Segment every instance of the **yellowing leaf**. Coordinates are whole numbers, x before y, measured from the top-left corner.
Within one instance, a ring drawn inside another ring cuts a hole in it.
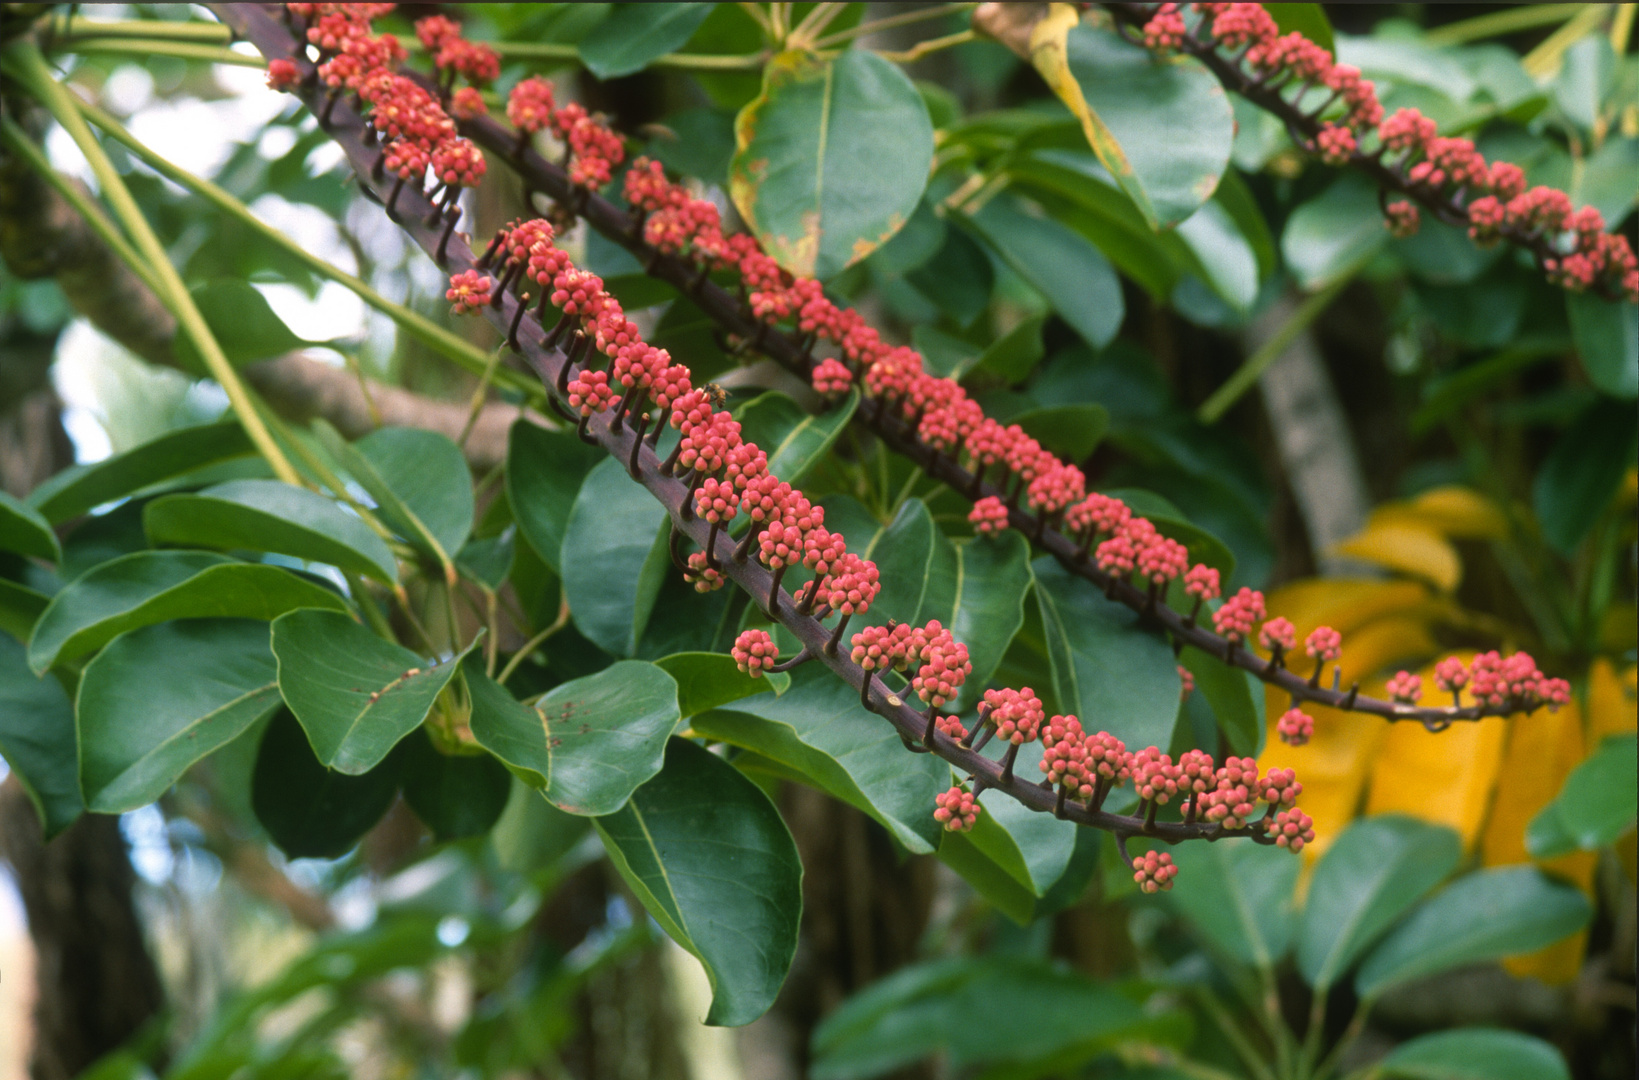
[[[1304,788],[1298,804],[1313,820],[1317,840],[1304,848],[1303,858],[1312,865],[1356,814],[1372,761],[1389,728],[1381,719],[1321,707],[1307,708],[1315,723],[1311,742],[1300,748],[1281,743],[1274,725],[1287,706],[1284,695],[1267,694],[1269,727],[1266,748],[1259,760],[1260,769],[1293,768]]]
[[[1456,829],[1466,846],[1472,846],[1478,839],[1501,763],[1510,720],[1494,717],[1475,722],[1458,722],[1442,732],[1430,732],[1412,722],[1393,723],[1374,759],[1365,814],[1404,813]],[[1433,685],[1433,665],[1420,671],[1426,687]]]
[[[1430,490],[1410,500],[1387,503],[1373,510],[1367,530],[1386,525],[1408,525],[1430,529],[1448,538],[1463,539],[1486,539],[1504,537],[1507,532],[1506,518],[1494,502],[1466,487],[1451,485]]]
[[[1461,580],[1462,566],[1456,551],[1444,537],[1427,527],[1410,524],[1372,525],[1355,536],[1335,546],[1337,552],[1427,581],[1446,593],[1452,591]]]
[[[1439,651],[1438,646],[1428,628],[1428,620],[1413,614],[1397,614],[1369,622],[1344,636],[1341,659],[1336,663],[1342,674],[1342,685],[1345,689],[1352,681],[1374,675],[1392,667],[1416,667]]]
[[[1588,677],[1587,702],[1587,745],[1591,748],[1596,747],[1606,736],[1631,732],[1639,726],[1639,712],[1636,708],[1636,674],[1639,668],[1629,667],[1619,674],[1608,659],[1598,658],[1591,666]]]
[[[1282,587],[1268,596],[1267,605],[1270,614],[1284,616],[1293,623],[1300,641],[1319,625],[1328,625],[1346,636],[1364,624],[1388,614],[1418,607],[1429,597],[1429,590],[1419,583],[1408,581],[1325,579],[1314,578],[1302,580]]]

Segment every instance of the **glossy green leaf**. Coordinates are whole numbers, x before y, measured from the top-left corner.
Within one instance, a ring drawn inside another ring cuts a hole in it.
[[[33,490],[26,501],[53,524],[81,515],[95,507],[210,464],[249,455],[255,450],[237,422],[224,422],[172,431],[122,454],[88,466],[63,471]]]
[[[1296,927],[1293,894],[1302,861],[1282,848],[1259,845],[1244,839],[1224,842],[1181,844],[1169,849],[1178,868],[1178,879],[1167,900],[1217,952],[1239,962],[1265,970],[1275,967],[1290,948]]]
[[[1074,822],[1059,819],[1050,814],[1037,812],[999,791],[989,790],[980,794],[981,821],[988,818],[988,826],[977,825],[968,837],[980,850],[990,854],[998,864],[1009,871],[1038,898],[1044,896],[1063,875],[1073,854],[1078,827]],[[1034,780],[1042,775],[1031,766],[1024,765],[1033,755],[1026,749],[1020,756],[1020,772]],[[1024,872],[1021,877],[1015,869],[1021,866]]]
[[[1626,401],[1639,397],[1639,305],[1631,302],[1614,302],[1588,293],[1567,293],[1566,302],[1576,349],[1590,380],[1605,393]]]
[[[679,724],[677,683],[657,665],[639,661],[620,661],[597,673],[561,684],[527,707],[473,664],[467,664],[466,678],[472,701],[471,729],[476,740],[561,810],[580,815],[611,814],[624,804],[634,790],[661,770],[667,739]]]
[[[1480,870],[1458,879],[1420,907],[1367,956],[1354,981],[1361,997],[1374,998],[1394,985],[1464,965],[1535,951],[1582,929],[1592,915],[1589,903],[1578,889],[1552,881],[1531,865]]]
[[[61,560],[61,547],[47,519],[32,507],[0,490],[0,551],[15,552],[53,562]]]
[[[613,5],[612,13],[580,41],[578,48],[582,62],[600,81],[639,72],[655,59],[682,47],[712,12],[714,3],[622,3]]]
[[[1203,64],[1188,56],[1159,57],[1143,47],[1122,40],[1113,30],[1084,24],[1070,29],[1065,43],[1067,64],[1088,110],[1085,114],[1072,105],[1095,152],[1154,229],[1169,227],[1191,216],[1211,197],[1227,165],[1234,134],[1234,116],[1225,89]]]
[[[933,155],[933,131],[924,102],[909,78],[895,65],[866,49],[846,49],[832,60],[819,60],[795,49],[775,56],[765,67],[762,93],[739,113],[735,126],[737,149],[730,166],[730,194],[738,210],[770,255],[794,274],[826,279],[872,253],[901,229],[916,208],[927,182]]]
[[[1308,984],[1320,990],[1337,982],[1363,953],[1407,911],[1454,871],[1462,855],[1462,842],[1453,830],[1397,814],[1358,819],[1340,834],[1319,861],[1309,887],[1298,946],[1298,966]]]
[[[1534,1036],[1506,1029],[1461,1028],[1419,1036],[1400,1044],[1379,1061],[1370,1075],[1383,1080],[1570,1080],[1570,1073],[1561,1052],[1552,1044]]]
[[[905,280],[959,326],[970,327],[987,308],[995,282],[995,268],[984,249],[960,228],[947,228],[944,245],[928,263],[905,275]]]
[[[905,501],[892,524],[873,533],[849,529],[850,547],[878,564],[882,588],[867,617],[870,624],[885,625],[889,619],[920,626],[935,618],[967,646],[973,669],[958,700],[960,709],[972,708],[1021,625],[1030,580],[1027,542],[1015,532],[954,543],[936,526],[925,504],[916,498]]]
[[[73,704],[59,682],[52,676],[38,677],[28,666],[24,647],[7,634],[0,634],[0,755],[19,780],[40,818],[45,838],[54,837],[74,822],[84,810],[77,774],[77,751]]]
[[[739,670],[732,656],[720,653],[698,652],[684,652],[669,655],[655,661],[655,665],[671,676],[677,685],[677,699],[682,719],[688,719],[700,713],[721,707],[739,699],[768,692],[781,693],[790,687],[791,677],[786,673],[768,673],[754,677]]]
[[[613,863],[647,910],[676,942],[701,960],[714,994],[705,1022],[711,1025],[736,1026],[752,1022],[772,1005],[794,956],[802,907],[801,865],[793,839],[772,803],[757,786],[712,752],[681,738],[669,741],[663,771],[636,790],[621,811],[594,820]]]
[[[401,784],[405,801],[440,842],[487,834],[503,813],[511,790],[510,776],[505,766],[487,753],[472,755],[447,755],[438,751],[425,731],[412,733],[403,743]]]
[[[1589,205],[1600,211],[1605,221],[1610,224],[1621,222],[1639,201],[1639,191],[1633,181],[1639,166],[1639,137],[1611,132],[1595,152],[1587,158],[1570,193],[1576,206]]]
[[[262,293],[246,281],[228,279],[208,282],[191,289],[192,299],[228,361],[237,366],[253,361],[278,356],[315,344],[296,335],[274,312]],[[179,362],[190,371],[202,375],[207,373],[207,367],[186,335],[179,334],[174,345]]]
[[[1288,269],[1302,288],[1315,291],[1357,270],[1390,239],[1378,203],[1376,187],[1364,178],[1350,172],[1339,178],[1325,192],[1299,206],[1290,216],[1281,237],[1281,253]]]
[[[434,432],[410,428],[380,428],[354,443],[354,449],[370,463],[376,476],[397,498],[383,502],[363,476],[354,476],[380,504],[380,514],[414,544],[416,538],[415,521],[424,526],[448,556],[460,551],[472,529],[474,518],[473,484],[464,455],[452,439]],[[402,518],[405,510],[414,517],[414,522]]]
[[[1006,831],[981,815],[972,832],[941,832],[938,839],[938,858],[967,882],[985,901],[1018,926],[1027,926],[1037,917],[1038,899],[1028,883],[1028,870]],[[987,832],[991,839],[985,842]]]
[[[553,571],[559,571],[562,541],[576,497],[588,472],[607,456],[599,447],[588,445],[572,433],[544,429],[523,419],[510,428],[505,476],[508,500],[521,532],[540,557]]]
[[[995,378],[1008,385],[1014,385],[1026,379],[1045,355],[1042,337],[1044,317],[1033,317],[1022,321],[988,347],[971,364],[970,374],[974,376]]]
[[[1256,757],[1263,748],[1266,730],[1263,684],[1248,672],[1229,665],[1193,647],[1185,647],[1177,659],[1191,674],[1195,683],[1195,692],[1201,695],[1209,706],[1218,728],[1227,740],[1231,754]]]
[[[1263,5],[1272,17],[1281,35],[1298,32],[1330,53],[1335,47],[1333,30],[1321,3],[1270,3]]]
[[[673,570],[666,547],[669,531],[666,510],[640,485],[631,479],[621,462],[608,457],[593,468],[582,485],[569,516],[562,543],[563,589],[576,627],[588,639],[614,656],[635,656],[665,575]]]
[[[1109,412],[1102,406],[1094,402],[1032,409],[1009,417],[1008,423],[1018,425],[1045,448],[1066,461],[1075,462],[1085,461],[1102,440],[1109,424]]]
[[[196,494],[178,494],[157,498],[143,507],[143,524],[150,541],[156,545],[266,551],[329,565],[389,583],[397,583],[397,564],[385,542],[357,517],[321,495],[277,480],[239,480],[211,486]]]
[[[814,1030],[813,1080],[859,1080],[886,1075],[936,1053],[962,1075],[976,1074],[974,1065],[998,1065],[985,1076],[1081,1075],[1077,1066],[1120,1042],[1151,1042],[1162,1019],[1146,1013],[1142,1004],[1110,985],[1045,960],[999,953],[978,957],[953,958],[905,967],[849,998]],[[1005,1010],[1004,1028],[975,1020]],[[1007,1069],[1005,1063],[1051,1062],[1044,1068]]]
[[[273,622],[271,646],[278,663],[278,683],[281,696],[300,722],[321,765],[351,775],[361,775],[378,765],[399,741],[423,722],[437,697],[457,672],[459,658],[432,665],[408,649],[380,638],[344,614],[328,611],[300,610],[282,616]]]
[[[1162,635],[1141,627],[1137,613],[1107,598],[1086,580],[1071,575],[1051,557],[1042,557],[1031,564],[1036,578],[1036,595],[1045,628],[1058,707],[1083,719],[1089,730],[1108,730],[1132,749],[1170,745],[1181,686],[1173,653]]]
[[[1600,398],[1583,410],[1556,443],[1533,480],[1533,504],[1542,534],[1561,554],[1571,554],[1610,507],[1629,467],[1633,464],[1639,425],[1632,403]]]
[[[859,400],[858,392],[851,392],[845,400],[821,413],[808,414],[790,397],[777,391],[768,391],[735,410],[735,417],[742,425],[742,439],[754,443],[768,455],[769,472],[784,481],[797,487],[810,470],[824,457],[851,419]]]
[[[339,612],[348,609],[345,601],[333,592],[280,567],[238,562],[214,553],[194,551],[142,551],[99,565],[62,589],[39,618],[29,645],[29,661],[37,672],[93,651],[123,632],[178,618],[228,617],[270,620],[298,608],[321,608]]]
[[[1192,215],[1177,225],[1176,233],[1190,249],[1202,271],[1205,283],[1238,314],[1244,315],[1249,312],[1258,297],[1260,285],[1259,262],[1252,245],[1244,236],[1230,212],[1216,200],[1208,200]]]
[[[1577,849],[1591,850],[1610,845],[1634,826],[1639,810],[1639,792],[1633,780],[1639,769],[1639,743],[1632,735],[1607,737],[1598,749],[1572,771],[1557,797],[1539,811],[1526,830],[1526,845],[1534,859],[1552,858]]]
[[[1212,533],[1192,523],[1178,507],[1168,499],[1152,491],[1138,488],[1109,488],[1104,494],[1122,499],[1137,514],[1150,520],[1161,534],[1182,543],[1188,548],[1192,562],[1199,562],[1218,570],[1223,581],[1228,582],[1235,572],[1237,561],[1229,546]],[[1179,595],[1174,595],[1174,602],[1179,602]]]
[[[382,818],[398,794],[401,765],[400,755],[392,755],[365,774],[356,776],[325,767],[315,756],[306,733],[288,709],[277,710],[262,737],[252,778],[251,801],[256,817],[277,846],[290,858],[337,858],[345,854]]]
[[[938,845],[939,827],[932,817],[933,798],[950,786],[950,767],[929,755],[912,756],[904,750],[892,727],[861,707],[858,694],[827,671],[810,664],[791,675],[791,688],[779,697],[770,692],[736,701],[730,707],[699,714],[690,721],[695,733],[754,751],[878,820],[909,852],[929,853]]]
[[[0,578],[0,633],[8,634],[20,641],[26,642],[31,636],[38,619],[50,602],[49,596],[4,578]]]
[[[1096,349],[1112,341],[1125,315],[1118,277],[1101,251],[1085,238],[1056,220],[1031,215],[1006,192],[990,201],[970,221],[1015,272],[1040,291],[1062,318]]]
[[[282,706],[267,622],[215,618],[176,620],[138,629],[115,639],[85,668],[75,704],[81,744],[79,778],[89,809],[106,814],[133,810],[156,801],[192,764],[223,746]]]

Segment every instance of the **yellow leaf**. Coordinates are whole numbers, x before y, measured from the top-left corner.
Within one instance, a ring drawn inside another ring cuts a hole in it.
[[[1590,749],[1596,747],[1606,736],[1631,732],[1639,726],[1639,711],[1636,707],[1636,674],[1639,668],[1629,667],[1619,674],[1607,658],[1599,658],[1594,661],[1589,670],[1587,694],[1587,744]]]
[[[1506,518],[1494,502],[1466,487],[1451,485],[1430,490],[1413,499],[1384,504],[1371,513],[1368,529],[1384,525],[1409,525],[1430,529],[1448,538],[1465,539],[1502,538],[1507,532]]]
[[[1429,590],[1419,583],[1407,581],[1329,579],[1312,578],[1285,585],[1268,596],[1267,605],[1270,614],[1285,616],[1293,623],[1300,641],[1319,625],[1328,625],[1346,636],[1364,624],[1388,614],[1418,607],[1430,596]]]
[[[1404,813],[1456,829],[1467,848],[1475,844],[1487,813],[1510,721],[1494,717],[1476,722],[1458,722],[1442,732],[1430,732],[1414,722],[1392,723],[1374,759],[1365,813]],[[1420,672],[1426,686],[1433,684],[1433,665]]]
[[[1334,551],[1428,581],[1446,593],[1452,591],[1461,580],[1462,566],[1455,549],[1442,535],[1426,527],[1410,524],[1387,524],[1379,526],[1373,525],[1355,536],[1335,546]]]
[[[1312,864],[1356,815],[1362,791],[1372,761],[1390,725],[1379,719],[1322,707],[1308,709],[1315,723],[1311,741],[1303,747],[1292,747],[1280,742],[1274,724],[1287,705],[1272,692],[1269,696],[1269,727],[1266,748],[1259,759],[1260,770],[1291,767],[1304,787],[1298,803],[1313,820],[1317,839],[1302,851],[1307,864]]]

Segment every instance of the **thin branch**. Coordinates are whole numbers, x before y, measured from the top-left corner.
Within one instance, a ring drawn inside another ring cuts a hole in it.
[[[897,27],[939,18],[978,7],[977,2],[937,4],[897,15],[862,23],[856,26],[819,39],[814,44],[816,48],[832,48],[853,40],[858,37]]]
[[[970,28],[949,35],[921,42],[907,50],[896,52],[883,52],[879,53],[883,58],[901,64],[909,64],[929,54],[976,40],[978,36],[974,30]]]
[[[1254,385],[1262,374],[1312,322],[1328,309],[1337,296],[1353,279],[1359,268],[1358,264],[1339,273],[1334,281],[1304,300],[1288,320],[1278,328],[1268,341],[1243,363],[1199,408],[1198,417],[1204,424],[1213,424],[1234,405],[1239,398]]]

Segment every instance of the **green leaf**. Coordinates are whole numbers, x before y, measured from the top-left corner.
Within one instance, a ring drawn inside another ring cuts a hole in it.
[[[1639,167],[1639,138],[1611,131],[1600,146],[1586,161],[1577,178],[1571,193],[1574,205],[1590,205],[1599,210],[1607,223],[1614,224],[1621,222],[1639,201],[1633,178]]]
[[[1186,647],[1178,657],[1179,661],[1192,675],[1197,693],[1201,694],[1209,706],[1219,729],[1227,739],[1231,754],[1255,757],[1262,751],[1266,730],[1263,687],[1250,673],[1230,666],[1196,648]]]
[[[857,530],[851,545],[878,565],[882,587],[868,614],[869,623],[883,626],[890,619],[919,626],[936,618],[968,647],[973,669],[958,700],[960,710],[973,707],[1024,620],[1023,610],[1030,583],[1027,542],[1016,531],[954,543],[935,525],[925,503],[911,498],[902,505],[893,523],[869,536]]]
[[[1026,379],[1044,357],[1042,332],[1045,319],[1040,316],[1026,319],[993,343],[971,365],[971,369],[965,374],[994,377],[1007,385],[1014,385]],[[954,378],[966,377],[961,372],[950,375]]]
[[[1418,909],[1368,955],[1355,979],[1361,997],[1373,999],[1394,985],[1461,966],[1534,951],[1583,929],[1592,914],[1587,900],[1578,889],[1551,881],[1532,866],[1517,866],[1483,870],[1461,877]]]
[[[77,819],[84,809],[78,781],[76,735],[73,704],[56,677],[37,677],[27,664],[24,646],[6,634],[0,634],[0,756],[17,776],[41,820],[44,836],[49,839],[59,834]]]
[[[974,844],[1011,873],[1037,898],[1044,897],[1063,875],[1073,854],[1078,826],[1073,822],[1035,811],[1000,791],[988,790],[980,795],[979,801],[984,810],[980,817],[981,822],[988,818],[988,826],[978,825],[968,835]],[[1032,767],[1021,765],[1020,774],[1040,776]],[[1025,751],[1020,758],[1026,762],[1031,755]]]
[[[717,5],[708,3],[623,3],[612,5],[611,14],[580,41],[578,48],[582,62],[601,81],[640,71],[659,56],[681,49]]]
[[[1391,1080],[1570,1080],[1570,1073],[1558,1048],[1535,1036],[1506,1029],[1462,1028],[1419,1036],[1397,1046],[1376,1064],[1371,1076]]]
[[[1363,953],[1409,909],[1454,871],[1462,855],[1462,842],[1453,830],[1397,814],[1358,819],[1336,838],[1316,867],[1307,896],[1298,948],[1298,966],[1309,985],[1321,990],[1336,983]]]
[[[1102,440],[1109,424],[1109,412],[1102,406],[1092,402],[1034,409],[1009,417],[1009,424],[1017,424],[1047,450],[1070,462],[1085,461]]]
[[[1247,315],[1257,299],[1261,282],[1258,258],[1251,243],[1243,234],[1229,211],[1216,200],[1209,200],[1188,218],[1178,224],[1175,231],[1189,248],[1201,269],[1205,283],[1239,315]]]
[[[53,525],[81,515],[95,507],[129,495],[148,486],[224,460],[246,456],[255,450],[237,422],[222,422],[170,432],[122,454],[88,466],[66,470],[37,487],[26,500]]]
[[[1609,508],[1634,457],[1639,427],[1632,404],[1600,398],[1584,409],[1555,444],[1533,482],[1533,506],[1544,537],[1561,553],[1570,555]]]
[[[902,228],[920,201],[933,157],[933,131],[924,102],[911,81],[896,65],[865,49],[847,49],[831,60],[819,60],[796,50],[780,53],[766,64],[762,93],[739,113],[735,126],[737,149],[730,166],[730,194],[738,210],[771,256],[793,274],[827,279],[876,250]]]
[[[47,519],[32,507],[0,490],[0,551],[18,552],[52,562],[61,561],[61,547]]]
[[[383,501],[364,476],[354,476],[379,503],[382,516],[414,544],[420,531],[413,526],[419,522],[448,556],[460,551],[471,532],[474,519],[473,482],[461,449],[445,435],[416,428],[380,428],[354,443],[354,449],[368,462],[376,476],[397,499]],[[415,521],[404,518],[405,510]]]
[[[1167,228],[1191,216],[1211,197],[1227,165],[1234,134],[1234,115],[1224,88],[1203,64],[1188,56],[1158,57],[1141,46],[1124,41],[1110,29],[1083,24],[1071,28],[1065,41],[1065,59],[1085,107],[1070,103],[1094,151],[1154,229]]]
[[[557,572],[560,568],[560,551],[571,510],[585,477],[606,455],[599,447],[588,445],[571,433],[546,430],[526,420],[520,420],[510,429],[505,474],[508,499],[521,532],[546,564]]]
[[[1302,861],[1282,848],[1258,845],[1248,840],[1234,840],[1225,842],[1180,844],[1170,850],[1178,870],[1177,887],[1167,895],[1169,902],[1216,951],[1235,960],[1267,971],[1277,965],[1290,947],[1296,923],[1293,913],[1293,893]]]
[[[1238,562],[1229,547],[1215,535],[1193,524],[1175,504],[1157,493],[1139,488],[1110,488],[1104,494],[1122,499],[1134,513],[1150,520],[1161,534],[1184,544],[1189,550],[1191,561],[1202,563],[1218,570],[1224,582],[1229,582],[1235,571]],[[1177,593],[1173,598],[1176,602],[1183,594]]]
[[[122,813],[153,803],[193,764],[228,743],[282,705],[267,623],[241,619],[185,619],[141,628],[116,638],[84,669],[75,706],[81,742],[79,780],[90,810],[102,813]]]
[[[272,625],[271,648],[278,662],[278,685],[282,697],[307,733],[320,764],[349,775],[361,775],[379,764],[397,743],[423,722],[437,697],[457,672],[459,658],[431,665],[409,650],[377,636],[346,615],[329,611],[301,610],[279,617]]]
[[[1350,172],[1341,177],[1320,195],[1304,203],[1291,213],[1281,237],[1281,253],[1287,267],[1303,290],[1316,291],[1355,271],[1385,244],[1390,236],[1383,224],[1376,187],[1364,178]]]
[[[1124,303],[1116,273],[1099,249],[1078,233],[1052,219],[1033,216],[1011,195],[1004,193],[991,200],[969,220],[1012,269],[1043,294],[1058,314],[1095,348],[1102,348],[1113,339],[1124,317]]]
[[[801,865],[794,841],[774,806],[756,785],[716,755],[684,739],[671,739],[662,772],[637,789],[622,810],[594,821],[614,864],[644,906],[674,940],[702,961],[714,998],[705,1020],[708,1025],[736,1026],[751,1022],[770,1008],[794,957],[802,906]]]
[[[1134,750],[1152,745],[1168,747],[1177,713],[1181,686],[1175,659],[1164,637],[1141,627],[1138,614],[1106,598],[1088,581],[1071,575],[1051,557],[1041,557],[1031,565],[1037,581],[1035,591],[1045,628],[1058,707],[1083,719],[1089,731],[1108,730]]]
[[[986,901],[1018,926],[1029,926],[1038,913],[1038,899],[1027,883],[1028,870],[1006,830],[991,822],[987,823],[982,813],[972,832],[940,832],[937,857],[961,877]]]
[[[25,643],[31,635],[40,615],[49,604],[50,599],[47,595],[0,577],[0,633],[8,634]]]
[[[1610,301],[1588,293],[1567,293],[1566,302],[1575,346],[1590,379],[1599,390],[1628,402],[1639,396],[1639,303]]]
[[[1335,49],[1333,29],[1321,3],[1270,3],[1262,5],[1274,20],[1280,34],[1299,33],[1330,53]]]
[[[193,300],[229,362],[235,366],[288,353],[316,343],[297,336],[274,312],[262,293],[246,281],[228,279],[210,282],[190,289]],[[196,374],[206,374],[206,365],[186,335],[178,335],[174,346],[180,364]]]
[[[934,851],[941,831],[932,817],[933,799],[950,785],[950,767],[929,755],[911,756],[903,748],[892,727],[861,707],[858,693],[817,665],[798,669],[791,677],[791,688],[782,695],[768,693],[735,701],[732,707],[701,713],[690,721],[695,733],[756,752],[876,819],[910,852],[920,854]]]
[[[490,754],[447,755],[438,751],[424,730],[410,735],[402,745],[402,790],[405,801],[440,842],[487,834],[496,823],[506,806],[511,789],[509,772]]]
[[[280,567],[238,562],[214,553],[191,551],[143,551],[100,564],[58,592],[39,619],[29,646],[30,663],[38,672],[93,651],[120,634],[144,626],[179,618],[228,617],[270,620],[298,608],[319,608],[345,612],[348,604],[335,593]]]
[[[620,661],[595,674],[560,684],[529,707],[515,700],[507,690],[483,674],[480,664],[468,663],[466,675],[472,702],[471,729],[476,740],[561,810],[580,815],[611,814],[623,805],[634,790],[661,770],[667,738],[680,722],[675,681],[658,666],[640,661]]]
[[[1633,734],[1607,737],[1598,749],[1571,772],[1557,797],[1541,810],[1527,827],[1526,844],[1533,858],[1552,858],[1576,849],[1593,850],[1609,845],[1632,828],[1639,813],[1639,791],[1633,781],[1639,769],[1639,744]]]
[[[401,756],[393,754],[363,775],[353,776],[327,767],[315,757],[307,736],[289,709],[277,711],[262,737],[252,778],[251,801],[256,817],[277,846],[290,858],[337,858],[345,854],[382,818],[397,796],[401,771]]]
[[[778,391],[767,391],[735,410],[735,417],[742,425],[742,439],[754,443],[768,455],[769,472],[795,487],[829,450],[851,419],[859,400],[858,391],[851,391],[845,400],[821,413],[808,414],[790,397]]]
[[[852,996],[820,1023],[813,1034],[813,1080],[859,1080],[886,1075],[937,1052],[960,1075],[973,1075],[976,1064],[1051,1061],[1049,1067],[988,1071],[984,1076],[1082,1075],[1078,1065],[1121,1042],[1152,1042],[1160,1018],[1148,1015],[1138,1001],[1109,984],[1097,982],[1079,972],[1035,958],[995,953],[981,957],[960,957],[905,967]],[[975,1018],[995,1015],[1005,1011],[1005,1031]]]
[[[621,462],[607,457],[588,473],[571,511],[562,542],[562,572],[564,593],[577,629],[588,639],[614,656],[634,656],[666,574],[672,570],[666,546],[669,532],[666,511],[643,487],[632,480]]]
[[[215,485],[195,494],[177,494],[156,499],[143,507],[143,526],[152,544],[159,545],[266,551],[326,564],[391,584],[397,582],[397,564],[385,542],[357,517],[321,495],[277,480],[241,480]]]
[[[740,671],[732,656],[719,653],[699,652],[683,652],[669,655],[655,661],[655,665],[672,677],[677,685],[677,699],[682,720],[746,697],[766,693],[772,688],[777,696],[790,687],[791,677],[785,673],[769,673],[755,677]]]
[[[924,370],[936,376],[960,380],[978,360],[982,350],[972,343],[943,332],[925,324],[919,324],[912,328],[912,344],[922,356]]]

